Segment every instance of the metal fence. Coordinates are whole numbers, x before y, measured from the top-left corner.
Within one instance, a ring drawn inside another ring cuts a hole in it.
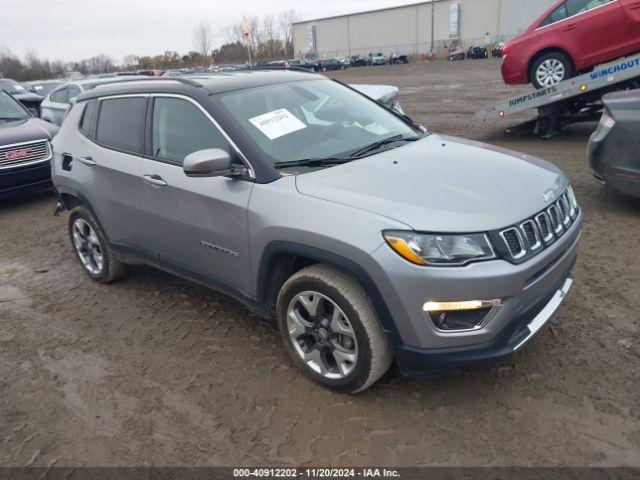
[[[393,53],[399,53],[415,57],[426,56],[431,53],[432,44],[428,43],[399,44],[393,45],[376,45],[363,47],[335,50],[317,51],[317,58],[324,59],[344,57],[348,58],[355,55],[359,55],[366,57],[371,53],[381,53],[387,56]],[[439,40],[434,43],[434,53],[438,59],[446,57],[449,49],[453,47],[460,46],[465,49],[475,45],[486,46],[490,51],[499,41],[507,41],[514,36],[494,36],[487,38],[455,39]],[[316,56],[311,54],[308,56]]]

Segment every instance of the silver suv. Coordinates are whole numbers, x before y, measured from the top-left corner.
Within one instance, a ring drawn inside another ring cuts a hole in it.
[[[502,360],[526,344],[555,313],[572,284],[570,273],[576,259],[583,216],[566,177],[558,168],[542,160],[484,144],[427,133],[408,118],[339,83],[315,74],[281,70],[225,73],[204,77],[123,82],[95,87],[78,97],[54,142],[53,178],[60,198],[59,208],[69,210],[69,232],[74,251],[90,278],[106,284],[122,277],[128,264],[148,264],[227,293],[261,316],[275,320],[294,362],[312,379],[337,391],[358,392],[375,383],[394,362],[402,373],[417,374],[448,371],[466,364]]]

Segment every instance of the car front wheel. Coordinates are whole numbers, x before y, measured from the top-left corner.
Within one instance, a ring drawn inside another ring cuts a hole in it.
[[[355,393],[366,389],[377,381],[388,369],[392,360],[392,348],[373,307],[363,288],[353,279],[339,270],[326,265],[318,264],[299,271],[286,281],[279,294],[277,304],[278,326],[284,342],[293,360],[306,376],[331,389],[347,393]]]
[[[534,86],[538,89],[552,87],[572,77],[574,72],[573,66],[571,60],[563,53],[556,52],[543,55],[536,60],[532,65],[530,75]]]

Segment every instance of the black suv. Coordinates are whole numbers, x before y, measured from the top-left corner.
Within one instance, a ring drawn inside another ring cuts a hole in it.
[[[56,126],[33,116],[25,107],[5,91],[0,89],[0,199],[27,191],[34,191],[50,188],[51,184],[50,161],[52,154],[50,141],[58,130]]]

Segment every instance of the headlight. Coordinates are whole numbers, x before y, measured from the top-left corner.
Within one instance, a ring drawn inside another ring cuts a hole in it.
[[[472,262],[496,258],[495,252],[486,234],[458,234],[454,235],[432,234],[422,234],[405,231],[387,231],[383,233],[385,239],[394,251],[407,260],[417,265],[428,266],[459,266]]]

